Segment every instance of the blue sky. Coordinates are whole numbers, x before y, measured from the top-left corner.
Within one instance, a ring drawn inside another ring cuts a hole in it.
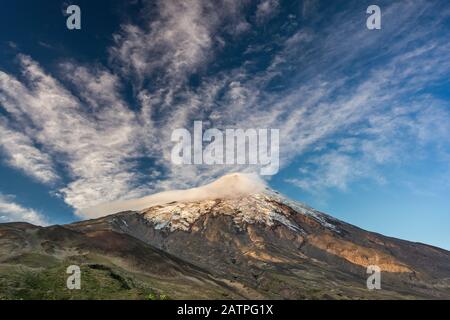
[[[271,0],[249,1],[76,1],[17,1],[2,1],[0,16],[0,222],[22,220],[40,224],[65,223],[85,218],[81,210],[104,202],[139,197],[163,190],[197,186],[233,171],[254,171],[254,167],[214,166],[175,167],[170,160],[170,133],[177,128],[191,128],[194,120],[202,120],[207,126],[217,128],[280,128],[280,172],[267,180],[274,189],[357,226],[391,236],[427,243],[450,249],[450,83],[450,7],[446,1],[287,1]],[[82,30],[67,30],[64,11],[70,3],[81,7]],[[380,6],[382,14],[382,30],[368,30],[366,9],[371,3]]]

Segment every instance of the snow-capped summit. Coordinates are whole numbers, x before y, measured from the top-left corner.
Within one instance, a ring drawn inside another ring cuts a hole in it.
[[[245,229],[245,224],[264,224],[271,227],[276,223],[280,223],[292,230],[299,233],[305,232],[296,223],[293,215],[302,214],[310,216],[323,226],[331,230],[338,231],[334,225],[330,223],[333,219],[301,203],[287,199],[271,189],[257,175],[235,173],[224,176],[213,182],[202,187],[186,190],[178,197],[172,197],[170,202],[153,204],[147,208],[141,210],[147,220],[155,224],[155,228],[161,229],[189,231],[196,221],[205,215],[223,215],[231,217],[238,228]]]

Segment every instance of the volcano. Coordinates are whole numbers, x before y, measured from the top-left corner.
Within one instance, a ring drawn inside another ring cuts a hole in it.
[[[429,245],[401,240],[363,230],[288,198],[269,188],[256,177],[243,174],[231,174],[203,187],[159,193],[140,199],[101,205],[84,211],[85,215],[100,216],[106,213],[119,212],[98,218],[59,226],[39,227],[24,223],[8,223],[0,225],[0,297],[6,299],[68,299],[72,298],[89,299],[368,299],[450,299],[450,252]],[[81,290],[67,290],[66,285],[66,267],[77,264],[81,269]],[[367,266],[378,266],[381,271],[381,290],[367,289]]]

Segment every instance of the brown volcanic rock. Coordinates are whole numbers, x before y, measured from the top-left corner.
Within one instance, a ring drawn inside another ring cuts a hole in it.
[[[398,273],[410,273],[412,270],[400,262],[394,257],[376,249],[359,246],[351,242],[340,239],[327,234],[325,235],[313,235],[308,238],[308,242],[312,245],[333,255],[338,256],[354,264],[365,267],[372,265],[377,265],[383,271]]]

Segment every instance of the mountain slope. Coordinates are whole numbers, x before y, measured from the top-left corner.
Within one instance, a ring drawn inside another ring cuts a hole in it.
[[[112,299],[120,298],[142,299],[150,296],[157,297],[161,295],[171,298],[182,298],[188,295],[194,298],[243,298],[225,284],[212,278],[207,272],[125,234],[106,230],[98,230],[82,233],[66,226],[38,227],[23,223],[9,223],[0,225],[0,297],[7,299],[70,299]],[[66,268],[70,265],[80,265],[82,272],[82,290],[66,290]]]
[[[405,299],[450,298],[450,252],[426,245],[391,238],[365,231],[319,212],[302,204],[288,200],[279,194],[258,184],[254,188],[246,176],[230,175],[193,192],[169,194],[146,199],[138,202],[144,209],[123,212],[96,219],[67,225],[42,228],[24,224],[0,224],[0,296],[11,298],[25,296],[34,290],[17,275],[21,272],[40,275],[55,269],[47,281],[57,283],[57,297],[106,298],[143,298],[151,294],[156,297],[163,295],[173,298],[219,298],[352,299]],[[97,273],[91,276],[93,285],[89,294],[68,292],[64,282],[66,276],[64,266],[81,263],[82,271]],[[367,265],[378,265],[382,271],[382,290],[369,291],[366,287]],[[23,287],[14,291],[11,281]],[[102,283],[110,284],[104,288]]]

